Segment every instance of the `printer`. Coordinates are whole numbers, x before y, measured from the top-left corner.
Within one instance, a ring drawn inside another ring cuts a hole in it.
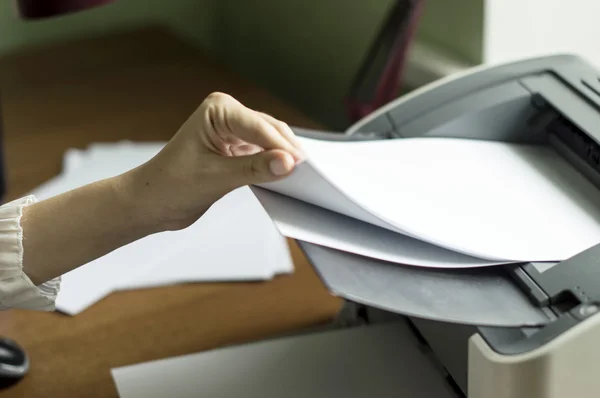
[[[539,398],[600,397],[600,376],[595,373],[600,363],[600,240],[598,245],[559,263],[524,263],[491,267],[454,269],[434,269],[392,264],[304,242],[297,242],[331,293],[344,299],[345,304],[337,319],[341,326],[393,322],[408,322],[424,355],[429,356],[458,397],[479,398]],[[297,129],[297,135],[326,140],[391,140],[422,136],[433,137],[451,137],[546,145],[551,146],[600,189],[600,71],[578,56],[560,54],[522,60],[501,65],[476,67],[464,73],[439,80],[391,102],[360,120],[343,133],[323,133]]]

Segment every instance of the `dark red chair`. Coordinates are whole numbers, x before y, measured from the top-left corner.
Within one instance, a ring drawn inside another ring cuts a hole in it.
[[[114,2],[116,0],[17,0],[16,3],[18,14],[23,19],[40,19],[53,17],[89,9],[98,6]]]
[[[355,122],[396,98],[400,84],[402,74],[406,61],[409,47],[416,29],[424,1],[420,0],[398,0],[391,9],[387,18],[369,49],[357,74],[351,85],[350,90],[345,100],[347,113],[351,123]]]

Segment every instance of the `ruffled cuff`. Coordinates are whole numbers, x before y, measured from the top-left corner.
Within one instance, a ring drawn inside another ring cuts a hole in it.
[[[36,199],[32,194],[0,206],[0,309],[6,309],[15,308],[46,311],[54,311],[56,298],[60,288],[61,277],[58,277],[36,287],[23,270],[23,234],[21,223],[22,211],[25,206],[35,203]]]

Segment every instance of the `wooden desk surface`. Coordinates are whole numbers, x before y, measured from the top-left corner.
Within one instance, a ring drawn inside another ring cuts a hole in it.
[[[6,161],[8,172],[9,198],[18,197],[59,172],[63,153],[68,147],[84,147],[93,141],[138,140],[167,140],[209,92],[218,90],[230,93],[250,107],[263,110],[293,125],[312,127],[319,126],[267,92],[232,73],[202,53],[160,30],[148,29],[99,39],[92,39],[0,59],[0,88],[5,131]],[[19,383],[7,390],[0,390],[0,397],[112,397],[117,396],[109,368],[194,352],[264,338],[327,322],[338,310],[340,301],[329,294],[296,246],[290,241],[296,266],[295,273],[266,283],[196,284],[114,293],[76,317],[53,313],[13,310],[0,313],[0,335],[16,339],[27,351],[31,359],[31,372]]]

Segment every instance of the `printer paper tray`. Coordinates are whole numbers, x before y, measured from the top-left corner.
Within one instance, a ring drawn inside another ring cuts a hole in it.
[[[437,269],[396,265],[304,242],[298,242],[303,251],[329,289],[338,296],[351,301],[412,317],[455,323],[482,326],[515,327],[540,326],[552,321],[541,308],[534,305],[502,268],[492,267],[465,269]]]

